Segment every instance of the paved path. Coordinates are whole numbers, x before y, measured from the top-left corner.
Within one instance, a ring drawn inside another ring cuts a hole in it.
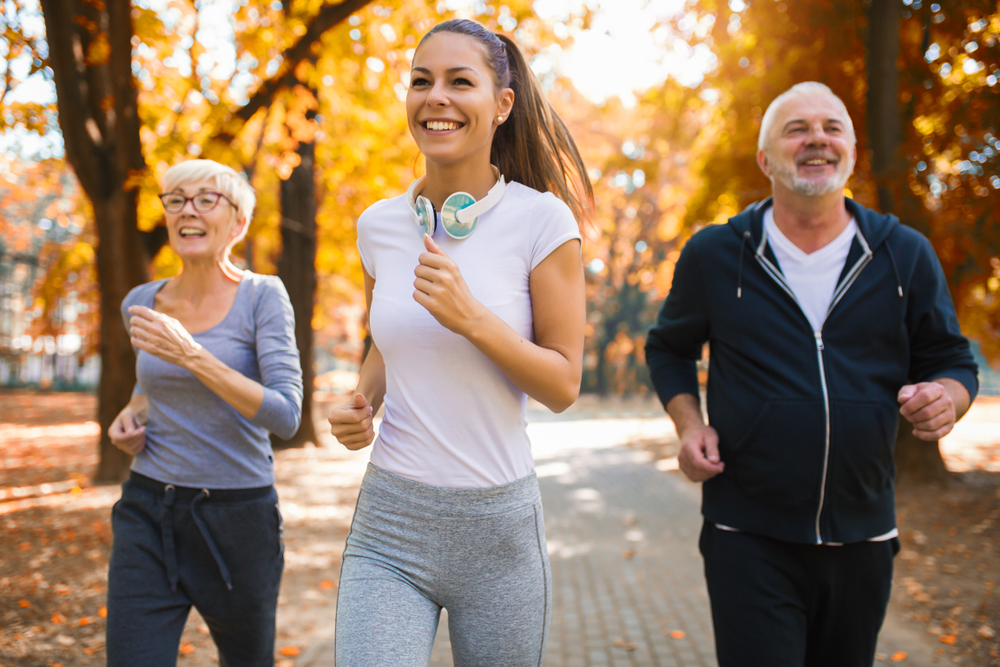
[[[701,522],[699,513],[700,489],[678,474],[659,470],[647,453],[624,446],[626,442],[657,437],[675,437],[670,421],[656,413],[615,419],[586,410],[560,418],[533,411],[529,428],[545,507],[546,531],[553,575],[553,614],[544,665],[550,667],[631,666],[687,667],[715,665],[712,628],[697,542]],[[931,665],[932,653],[925,639],[890,617],[879,648],[881,660],[901,649],[909,654],[903,665]],[[309,647],[297,660],[296,667],[333,667],[332,626],[328,638]],[[445,614],[432,653],[431,665],[452,666]]]

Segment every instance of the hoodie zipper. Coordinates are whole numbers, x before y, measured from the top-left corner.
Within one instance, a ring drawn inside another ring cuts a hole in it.
[[[823,544],[821,533],[821,517],[824,506],[831,440],[831,412],[823,353],[825,348],[822,336],[823,327],[833,309],[855,281],[863,268],[871,261],[872,252],[860,231],[855,236],[862,247],[863,254],[835,290],[832,300],[819,330],[814,332],[814,336],[817,350],[817,358],[824,404],[825,428],[824,456],[818,506],[815,519],[816,544]],[[759,263],[771,277],[794,301],[805,317],[805,312],[800,302],[785,280],[779,268],[770,262],[764,254],[767,242],[767,230],[762,228],[762,239],[755,252],[755,257]]]

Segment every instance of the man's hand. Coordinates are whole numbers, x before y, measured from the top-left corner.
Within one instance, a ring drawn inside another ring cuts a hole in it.
[[[684,434],[678,459],[679,467],[690,480],[697,482],[703,482],[723,472],[724,464],[720,459],[718,448],[718,435],[713,427],[705,425],[699,425],[688,429]]]
[[[359,450],[371,444],[374,439],[373,416],[373,408],[362,393],[356,393],[352,402],[335,409],[330,415],[328,420],[331,425],[331,434],[346,448],[350,450]]]
[[[900,390],[897,397],[900,404],[900,414],[912,424],[914,436],[925,441],[936,441],[948,434],[952,429],[958,418],[958,412],[952,394],[943,382],[927,382],[904,386]],[[962,392],[968,393],[961,387]]]

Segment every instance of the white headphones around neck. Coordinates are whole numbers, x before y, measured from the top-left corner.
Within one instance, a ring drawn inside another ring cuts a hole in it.
[[[477,226],[479,216],[483,215],[499,202],[503,196],[505,188],[505,180],[496,167],[492,166],[493,171],[497,178],[497,182],[483,199],[477,202],[470,194],[463,192],[455,192],[446,199],[440,212],[442,225],[446,233],[453,238],[460,240],[470,236]],[[407,199],[413,221],[417,225],[421,235],[426,234],[433,236],[436,229],[436,211],[430,200],[420,195],[425,181],[425,176],[421,176],[412,182],[407,191]]]

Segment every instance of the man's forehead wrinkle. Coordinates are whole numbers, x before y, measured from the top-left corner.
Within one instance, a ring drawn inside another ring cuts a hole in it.
[[[783,128],[786,129],[795,124],[808,124],[810,119],[802,118],[796,118],[788,121],[784,124]],[[825,123],[836,123],[840,125],[846,125],[843,119],[835,117],[828,117],[822,120]]]

